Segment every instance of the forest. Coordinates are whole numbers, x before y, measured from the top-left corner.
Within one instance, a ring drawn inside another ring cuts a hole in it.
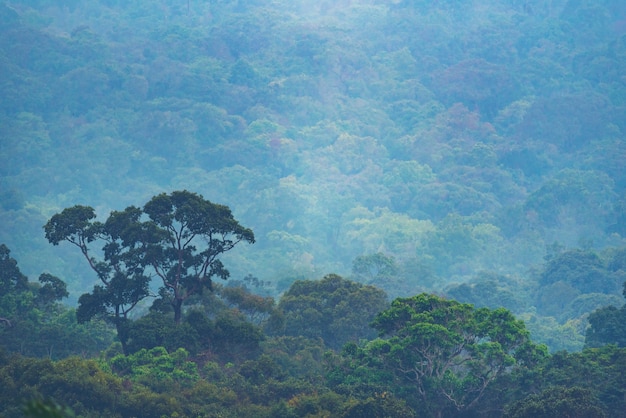
[[[0,0],[0,388],[0,416],[157,417],[485,417],[626,416],[626,93],[626,3],[620,0],[335,0],[163,0],[126,2],[115,0]]]

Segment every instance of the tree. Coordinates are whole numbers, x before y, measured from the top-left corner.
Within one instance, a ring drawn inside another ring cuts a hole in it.
[[[613,217],[612,210],[618,203],[618,197],[615,191],[615,182],[608,174],[601,171],[565,169],[556,173],[542,184],[540,188],[528,196],[524,206],[527,211],[534,211],[537,215],[537,225],[549,228],[559,227],[566,227],[572,224],[586,226],[584,232],[588,234],[596,230],[603,230],[609,227],[609,223]]]
[[[76,205],[52,216],[44,227],[46,237],[51,244],[58,245],[62,240],[78,247],[92,269],[96,274],[101,283],[94,286],[93,292],[81,295],[77,315],[79,323],[86,322],[97,316],[102,316],[114,324],[125,352],[126,350],[126,321],[130,312],[138,303],[149,295],[149,278],[145,273],[146,264],[144,260],[146,247],[152,235],[147,232],[154,229],[151,224],[140,222],[141,210],[131,206],[121,212],[113,211],[104,224],[94,220],[96,216],[93,207]],[[102,243],[102,259],[98,260],[92,255],[94,251],[91,245],[97,241]]]
[[[525,287],[523,281],[512,277],[490,272],[481,272],[469,281],[464,283],[450,285],[445,291],[446,296],[463,303],[470,303],[478,307],[487,307],[493,309],[503,307],[517,314],[525,311],[527,303],[526,300],[528,291]]]
[[[491,116],[506,103],[515,98],[516,86],[506,67],[491,63],[483,59],[469,59],[450,66],[435,75],[435,84],[441,91],[443,97],[450,103],[456,103],[460,102],[470,108],[479,107],[483,113]]]
[[[596,292],[609,294],[618,293],[622,277],[614,271],[611,271],[605,267],[605,263],[595,252],[575,249],[563,252],[551,258],[547,261],[543,270],[539,278],[540,285],[544,287],[561,282],[570,286],[578,291],[585,293],[594,293]]]
[[[558,417],[581,418],[603,418],[607,416],[601,406],[599,401],[590,389],[579,387],[566,388],[557,386],[549,388],[538,394],[531,395],[524,399],[515,403],[506,409],[505,418],[547,418]]]
[[[422,294],[409,298],[399,298],[393,301],[391,307],[377,315],[372,325],[379,331],[381,338],[373,341],[360,352],[393,372],[402,384],[411,387],[421,402],[421,407],[429,411],[431,417],[439,417],[447,413],[464,413],[476,407],[487,387],[504,373],[524,361],[524,355],[533,347],[522,321],[518,320],[506,309],[475,308],[471,305],[444,299],[435,295]]]
[[[406,418],[412,418],[416,416],[414,411],[407,407],[404,401],[395,398],[391,393],[384,392],[372,398],[369,398],[364,401],[360,401],[351,405],[343,414],[341,418],[374,418],[383,417]]]
[[[278,304],[279,314],[283,315],[284,327],[280,332],[290,336],[305,336],[309,338],[322,338],[326,345],[334,349],[340,349],[347,341],[356,341],[374,336],[368,324],[378,312],[389,306],[385,292],[375,287],[347,280],[335,274],[328,274],[321,281],[301,280],[294,282],[287,292],[283,295]]]
[[[26,291],[28,288],[28,278],[22,273],[17,265],[17,261],[10,256],[10,250],[5,244],[1,244],[0,247],[0,302],[6,297],[10,297],[12,293],[18,293]],[[6,307],[7,303],[3,303],[0,307],[0,324],[10,327],[13,325],[8,315],[14,313],[11,308]]]
[[[362,255],[353,260],[352,267],[352,273],[355,277],[368,284],[373,284],[379,280],[386,281],[398,274],[398,269],[393,256],[387,256],[384,254],[379,252],[375,254]]]
[[[252,293],[245,286],[224,286],[219,289],[219,295],[231,308],[235,306],[237,310],[246,316],[248,320],[256,325],[260,325],[266,322],[270,316],[276,309],[275,299],[270,296],[262,296]]]
[[[182,307],[185,300],[194,295],[200,294],[206,289],[212,290],[212,276],[225,280],[229,277],[229,273],[219,258],[223,253],[232,249],[241,241],[255,243],[253,231],[240,225],[227,206],[212,203],[201,196],[184,190],[155,196],[142,209],[149,217],[155,228],[150,235],[154,239],[146,249],[146,261],[162,281],[161,297],[168,299],[174,311],[174,322],[179,324],[182,318]]]
[[[66,283],[57,277],[47,273],[42,273],[38,279],[42,286],[38,288],[37,300],[40,305],[47,305],[58,301],[69,296]]]
[[[592,394],[600,401],[602,407],[610,417],[626,417],[626,349],[610,344],[599,348],[587,348],[579,352],[568,353],[563,351],[555,353],[540,367],[540,374],[535,381],[542,382],[540,389],[547,389],[551,386],[559,386],[569,388],[579,387],[592,390]],[[525,382],[532,382],[532,380],[525,380]],[[522,383],[522,387],[528,383]],[[532,390],[528,395],[536,391]]]
[[[149,350],[142,349],[128,356],[118,355],[109,360],[109,364],[113,372],[134,382],[140,383],[157,391],[166,391],[169,386],[175,385],[179,388],[193,385],[199,378],[196,364],[188,360],[189,354],[183,347],[168,352],[164,347],[155,347]]]
[[[5,286],[0,294],[0,348],[12,352],[19,352],[24,355],[62,358],[71,355],[94,353],[110,345],[113,335],[107,327],[100,327],[95,323],[90,326],[77,325],[75,310],[66,307],[59,302],[68,295],[66,284],[60,279],[46,272],[39,276],[39,283],[28,281],[25,275],[21,273],[16,261],[8,256],[10,252],[6,246],[0,246],[4,257],[0,264],[0,280],[11,285]]]
[[[27,277],[22,273],[17,265],[17,261],[10,256],[10,249],[4,244],[0,244],[0,297],[14,290],[26,290],[28,281]]]
[[[588,347],[598,347],[607,344],[615,344],[619,347],[626,347],[626,304],[619,308],[612,306],[606,306],[592,312],[589,316],[589,327],[586,332],[585,339],[585,345]],[[626,298],[626,283],[625,281],[623,294]]]
[[[76,416],[70,408],[62,406],[52,400],[38,401],[40,400],[33,400],[28,403],[24,409],[24,416],[30,418],[72,418]]]

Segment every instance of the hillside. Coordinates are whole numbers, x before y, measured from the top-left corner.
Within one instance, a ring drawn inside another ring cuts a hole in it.
[[[318,278],[332,272],[383,288],[391,297],[434,291],[476,303],[505,306],[534,324],[536,336],[557,331],[572,336],[553,343],[552,348],[581,348],[585,314],[602,305],[621,304],[621,271],[609,268],[626,237],[626,7],[622,1],[444,1],[376,0],[323,2],[274,0],[125,2],[108,0],[90,1],[3,1],[0,5],[0,242],[8,245],[26,275],[33,277],[46,270],[67,281],[72,303],[96,281],[73,249],[48,245],[41,228],[54,213],[76,204],[92,205],[102,218],[129,205],[139,205],[158,193],[186,189],[230,207],[238,220],[255,232],[257,244],[236,249],[223,258],[234,279],[252,275],[269,284],[267,292],[279,296],[295,279]],[[550,262],[567,270],[551,277]],[[598,281],[581,279],[591,270]]]

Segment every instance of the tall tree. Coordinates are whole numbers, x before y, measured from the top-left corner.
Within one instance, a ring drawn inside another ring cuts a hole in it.
[[[405,386],[412,387],[423,408],[433,417],[440,417],[448,413],[456,414],[466,412],[476,407],[487,387],[499,376],[517,364],[527,359],[526,353],[534,350],[523,322],[515,319],[510,312],[502,308],[492,310],[441,298],[435,295],[422,294],[409,298],[399,298],[393,301],[391,308],[382,312],[375,318],[373,325],[384,338],[373,342],[366,349],[368,356],[391,370]]]
[[[28,279],[20,270],[17,264],[17,261],[10,256],[10,249],[4,244],[0,244],[0,301],[11,293],[16,292],[22,292],[28,289]],[[6,326],[11,326],[12,324],[10,317],[5,317],[4,309],[0,309],[0,324],[4,324]]]
[[[146,265],[144,258],[149,239],[154,238],[154,229],[150,223],[144,223],[139,220],[142,214],[141,209],[131,206],[121,212],[113,211],[104,224],[94,220],[96,216],[93,207],[76,205],[52,216],[44,227],[46,237],[51,244],[57,245],[64,240],[78,247],[101,283],[95,285],[92,292],[83,294],[79,299],[77,317],[79,322],[85,322],[100,315],[114,324],[123,347],[126,352],[127,328],[128,314],[138,303],[149,295],[149,278],[145,272]],[[91,248],[95,242],[103,243],[100,260],[93,254],[98,251]]]
[[[153,240],[147,247],[146,260],[163,283],[160,295],[169,301],[174,311],[174,319],[177,324],[181,322],[183,302],[193,295],[201,294],[204,289],[212,290],[212,278],[216,277],[225,280],[229,277],[229,272],[219,258],[224,253],[231,250],[241,241],[255,243],[253,231],[240,225],[227,206],[216,204],[205,199],[200,195],[185,190],[154,196],[142,209],[149,217],[155,228],[149,233]]]
[[[17,265],[17,261],[10,256],[10,249],[4,244],[0,244],[0,296],[14,290],[27,290],[28,278],[22,273]]]

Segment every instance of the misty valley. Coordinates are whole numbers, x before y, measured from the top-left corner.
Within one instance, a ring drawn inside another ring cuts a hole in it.
[[[0,388],[0,417],[397,417],[626,417],[626,4],[621,0],[336,0],[158,0],[152,1],[0,0]]]

